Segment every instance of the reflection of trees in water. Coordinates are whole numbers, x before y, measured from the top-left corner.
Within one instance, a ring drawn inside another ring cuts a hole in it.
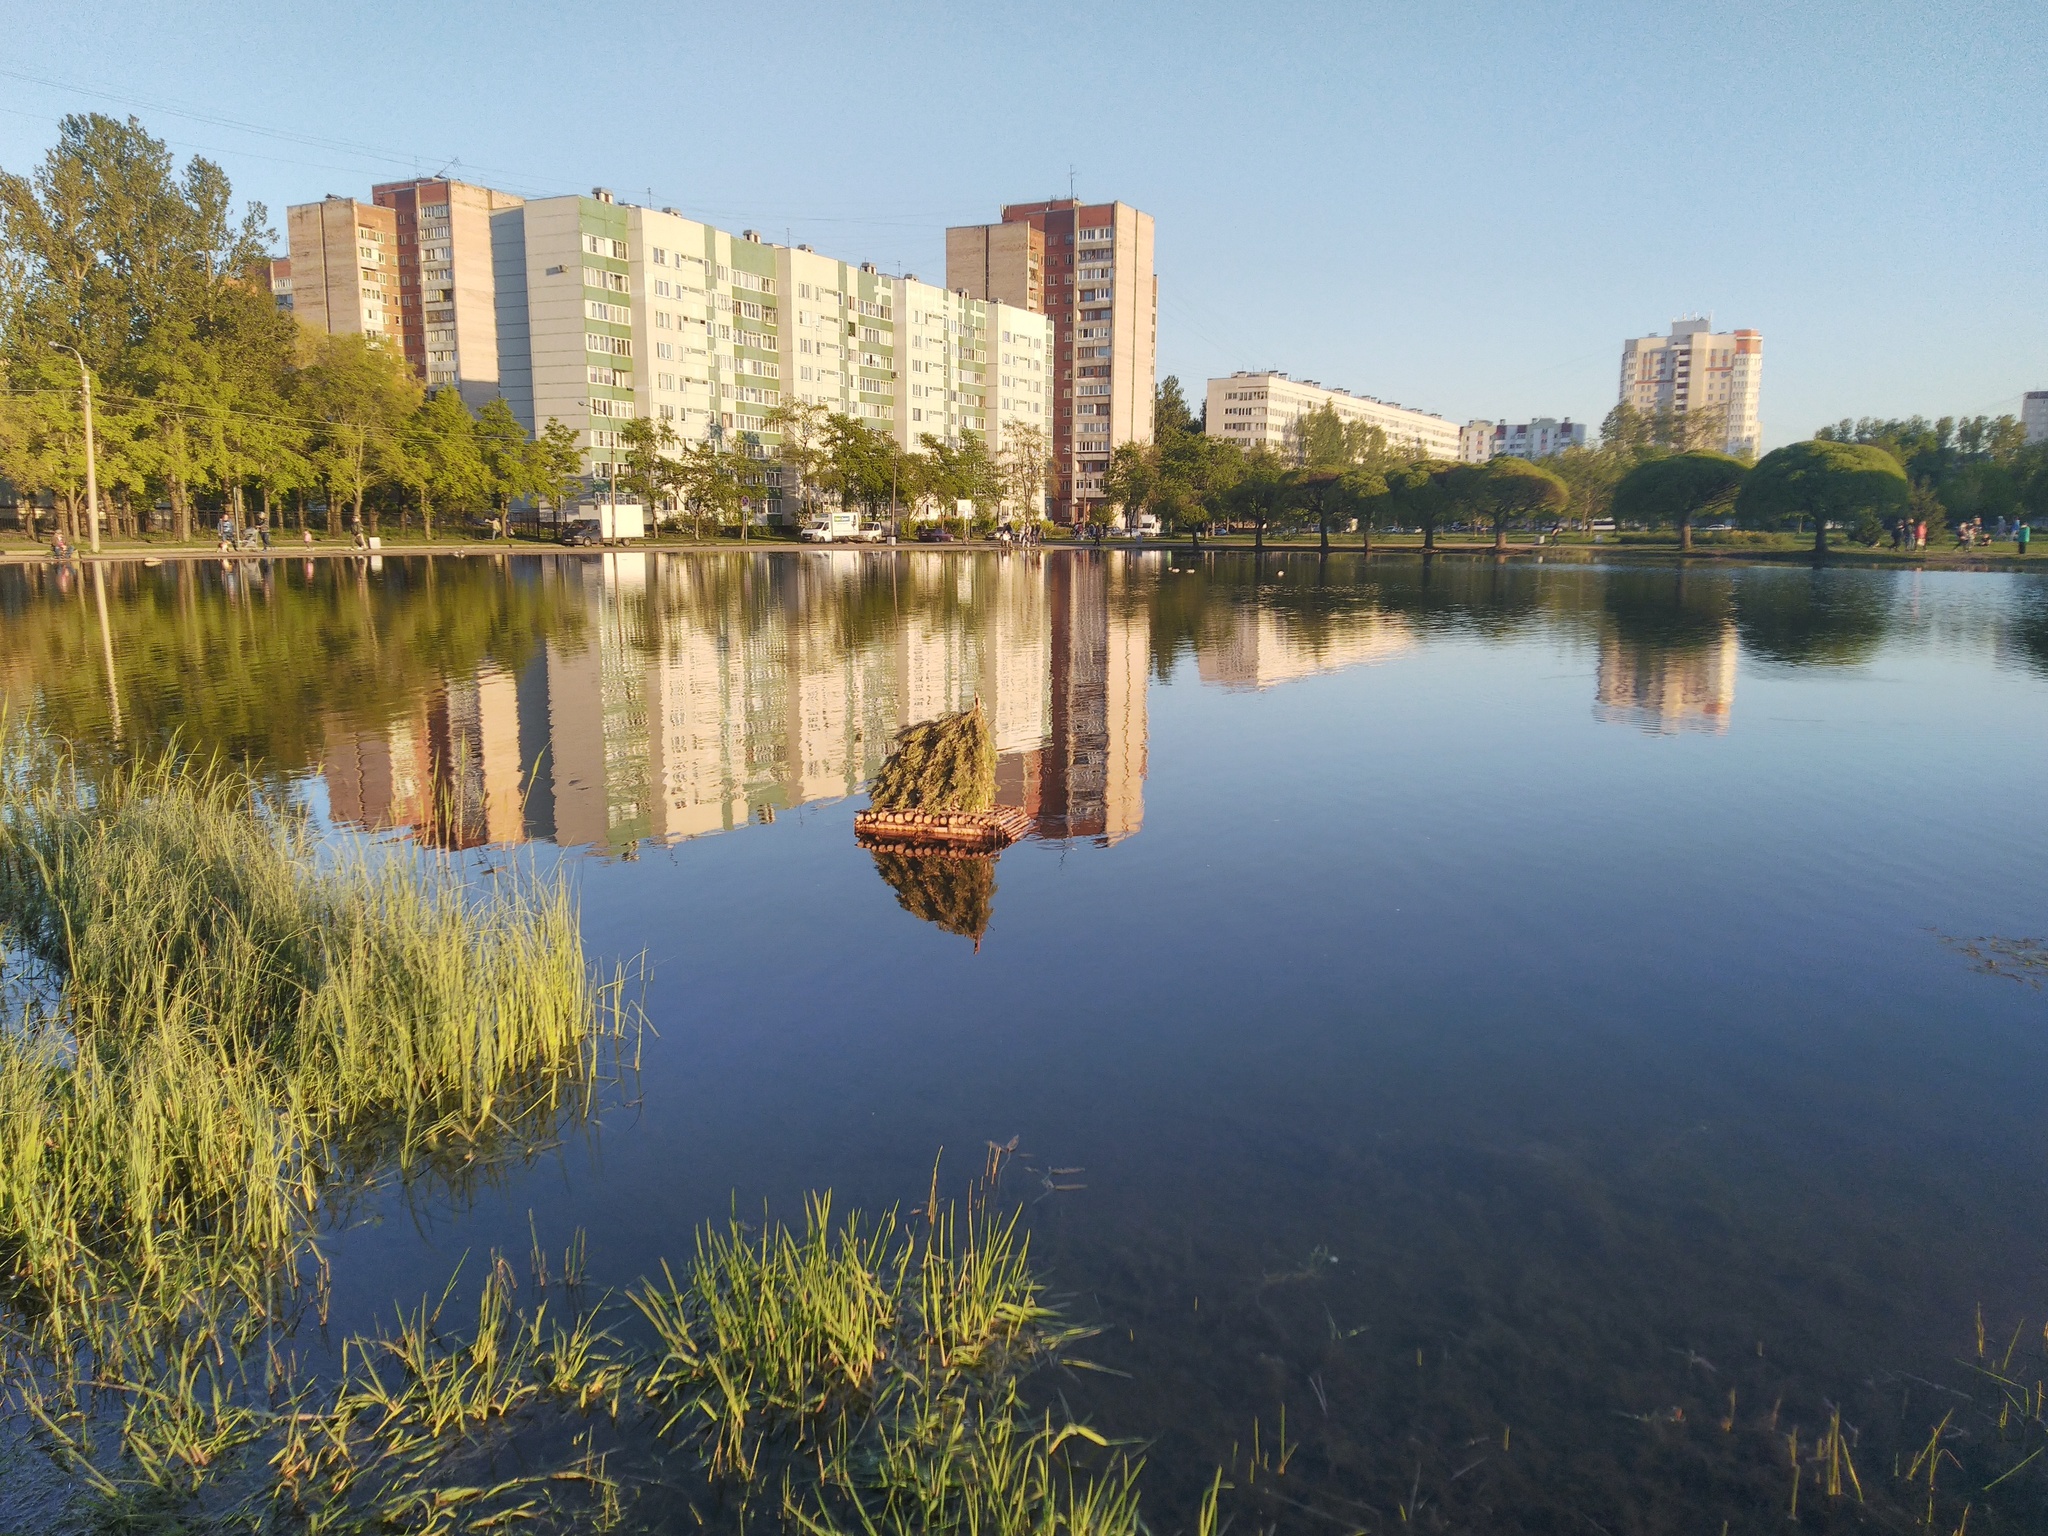
[[[443,560],[429,579],[423,561],[392,560],[373,575],[358,560],[320,560],[306,578],[301,560],[279,557],[267,562],[173,561],[155,569],[120,561],[108,566],[108,593],[117,688],[126,742],[143,747],[176,739],[184,749],[291,770],[320,761],[331,721],[374,730],[401,716],[447,677],[468,674],[488,659],[516,669],[548,634],[575,631],[583,622],[580,606],[559,602],[549,582],[525,578],[501,558]],[[30,566],[0,573],[0,617],[10,641],[0,659],[0,699],[37,711],[46,727],[86,750],[112,736],[97,617],[90,606],[57,598],[52,573]]]
[[[875,849],[873,855],[879,875],[893,888],[902,909],[946,931],[972,939],[977,948],[990,923],[995,892],[995,856],[892,852]]]
[[[1885,638],[1891,617],[1893,578],[1886,574],[1845,571],[1787,571],[1753,568],[1744,570],[1735,584],[1733,616],[1746,653],[1787,665],[1852,665],[1868,660]]]

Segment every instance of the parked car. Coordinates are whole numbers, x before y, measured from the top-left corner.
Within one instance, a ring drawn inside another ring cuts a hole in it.
[[[560,535],[560,541],[563,545],[573,547],[602,545],[601,525],[595,519],[580,519],[567,523]]]
[[[955,535],[940,524],[932,523],[919,527],[916,536],[917,542],[934,543],[943,543],[956,542]]]

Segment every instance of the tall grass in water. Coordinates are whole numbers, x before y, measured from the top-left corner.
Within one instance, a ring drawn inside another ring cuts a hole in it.
[[[637,1376],[640,1390],[662,1412],[661,1431],[697,1449],[711,1476],[747,1491],[779,1489],[773,1515],[810,1536],[850,1532],[974,1532],[1133,1536],[1138,1528],[1136,1466],[1117,1456],[1102,1475],[1087,1475],[1066,1460],[1069,1445],[1108,1446],[1094,1431],[1027,1412],[1018,1390],[1022,1375],[1079,1337],[1047,1306],[1014,1212],[1002,1217],[976,1201],[921,1212],[923,1220],[834,1218],[829,1196],[811,1198],[802,1228],[706,1229],[686,1270],[642,1285],[632,1298],[659,1344]]]
[[[167,1249],[206,1243],[249,1255],[280,1258],[304,1235],[325,1181],[387,1157],[402,1163],[551,1115],[593,1089],[602,1057],[624,1022],[618,982],[600,983],[585,962],[574,905],[561,883],[504,875],[480,892],[422,854],[320,856],[304,818],[247,776],[164,761],[88,786],[55,752],[16,730],[0,747],[0,926],[42,979],[41,997],[0,1040],[0,1252],[18,1287],[59,1298],[81,1284],[80,1268],[116,1267],[139,1286],[163,1274]]]
[[[296,1309],[321,1298],[301,1285],[307,1264],[325,1275],[313,1242],[328,1194],[387,1168],[456,1167],[584,1111],[631,1020],[621,975],[602,980],[586,964],[573,900],[562,882],[509,873],[475,885],[425,854],[320,848],[301,813],[249,775],[168,758],[88,782],[56,747],[18,727],[0,729],[0,936],[16,967],[19,1013],[0,1033],[0,1290],[11,1387],[60,1444],[79,1448],[93,1392],[123,1399],[122,1450],[152,1484],[202,1468],[251,1429],[249,1350]],[[259,1350],[256,1372],[265,1393],[277,1385]]]

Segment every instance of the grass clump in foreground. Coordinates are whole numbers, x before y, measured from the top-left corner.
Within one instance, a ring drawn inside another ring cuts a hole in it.
[[[1135,1533],[1138,1528],[1136,1466],[1120,1454],[1097,1476],[1081,1472],[1068,1461],[1069,1446],[1109,1447],[1095,1431],[1028,1412],[1019,1393],[1023,1376],[1077,1338],[1045,1303],[1014,1213],[1003,1217],[970,1199],[965,1208],[930,1206],[917,1221],[833,1219],[829,1197],[812,1198],[801,1231],[783,1227],[707,1229],[685,1274],[643,1284],[631,1297],[659,1344],[638,1377],[639,1392],[660,1412],[660,1432],[693,1448],[712,1477],[742,1491],[742,1502],[766,1500],[784,1527],[818,1536],[846,1532]]]
[[[995,753],[992,735],[978,699],[968,710],[942,716],[902,730],[871,787],[871,805],[878,810],[986,812],[995,801]]]
[[[323,855],[303,814],[251,776],[170,758],[89,780],[51,743],[18,726],[0,729],[0,935],[12,964],[11,1020],[0,1032],[0,1304],[12,1395],[88,1478],[113,1489],[90,1433],[118,1403],[118,1460],[153,1490],[195,1484],[228,1448],[256,1436],[291,1370],[273,1346],[307,1304],[324,1309],[324,1268],[315,1236],[364,1183],[385,1173],[461,1175],[506,1146],[532,1143],[587,1110],[632,1021],[621,974],[603,980],[585,962],[576,907],[561,881],[506,874],[478,888],[425,855],[353,848]]]

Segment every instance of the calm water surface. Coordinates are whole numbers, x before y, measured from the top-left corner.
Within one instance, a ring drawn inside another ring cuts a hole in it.
[[[1150,1440],[1145,1496],[1155,1530],[1181,1530],[1216,1465],[1231,1466],[1242,1528],[1436,1530],[1716,1531],[1783,1524],[1787,1428],[1819,1429],[1832,1403],[1868,1437],[1867,1482],[1930,1420],[1982,1313],[1997,1338],[2048,1308],[2048,1000],[2026,980],[1982,973],[1953,941],[2047,935],[2048,586],[2034,576],[1268,557],[797,553],[113,567],[104,584],[0,569],[0,691],[93,753],[169,739],[252,758],[301,783],[321,816],[482,860],[569,858],[594,950],[652,961],[643,1070],[593,1132],[453,1199],[396,1200],[333,1244],[341,1312],[366,1317],[440,1284],[460,1256],[588,1230],[594,1281],[624,1285],[734,1207],[794,1214],[806,1189],[876,1207],[967,1184],[994,1143],[1019,1142],[1004,1188],[1027,1207],[1036,1253],[1109,1368],[1050,1384],[1101,1428]],[[880,861],[855,846],[850,821],[896,729],[979,697],[996,726],[1003,800],[1029,810],[1039,833],[975,872]],[[1293,1458],[1284,1479],[1245,1468],[1255,1429],[1268,1448],[1284,1409]],[[2040,1481],[1982,1529],[2048,1528]],[[651,1491],[635,1519],[684,1519]]]

